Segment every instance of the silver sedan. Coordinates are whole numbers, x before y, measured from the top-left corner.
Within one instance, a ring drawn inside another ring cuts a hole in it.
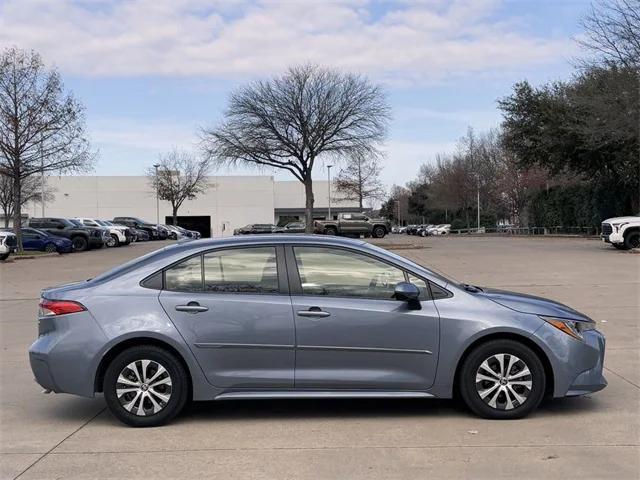
[[[607,385],[602,373],[605,341],[592,320],[569,307],[547,299],[455,283],[414,262],[362,241],[320,236],[265,235],[194,241],[165,247],[89,280],[44,290],[40,301],[39,335],[28,351],[36,381],[47,390],[91,397],[102,391],[113,415],[130,426],[154,426],[168,421],[180,412],[188,400],[335,397],[363,398],[386,397],[451,398],[457,391],[472,412],[487,418],[508,419],[523,417],[533,411],[544,397],[567,397],[598,391]]]

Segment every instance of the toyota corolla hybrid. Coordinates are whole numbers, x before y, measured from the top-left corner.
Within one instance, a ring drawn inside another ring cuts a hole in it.
[[[458,392],[470,410],[483,417],[499,419],[521,418],[536,408],[544,396],[556,397],[575,396],[597,391],[607,386],[602,373],[605,341],[592,320],[567,306],[541,298],[455,283],[418,264],[365,242],[332,237],[269,235],[194,241],[168,246],[86,281],[43,290],[40,303],[38,339],[29,347],[30,363],[37,382],[46,390],[90,397],[102,391],[113,415],[130,426],[154,426],[168,421],[180,412],[188,400],[213,400],[329,397],[348,398],[394,397],[449,398]]]

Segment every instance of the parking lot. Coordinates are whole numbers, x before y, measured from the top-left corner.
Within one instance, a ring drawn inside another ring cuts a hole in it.
[[[86,399],[64,395],[44,395],[32,379],[26,349],[37,335],[36,312],[40,288],[86,278],[169,242],[149,242],[122,248],[10,262],[0,265],[0,460],[2,478],[197,478],[218,476],[224,478],[547,478],[637,478],[640,467],[640,255],[616,250],[595,240],[574,238],[434,237],[424,238],[392,235],[375,242],[460,281],[549,297],[568,304],[592,317],[607,337],[606,374],[609,386],[601,392],[586,397],[549,401],[527,419],[506,422],[477,419],[455,402],[440,400],[339,400],[211,402],[195,405],[168,426],[151,429],[134,429],[123,426],[106,411],[103,398]]]

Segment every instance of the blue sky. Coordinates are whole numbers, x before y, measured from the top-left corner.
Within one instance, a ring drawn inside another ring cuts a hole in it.
[[[60,69],[66,85],[85,104],[89,134],[100,155],[93,173],[104,175],[142,175],[161,153],[174,147],[196,150],[198,128],[213,125],[220,119],[230,92],[243,82],[280,73],[290,64],[311,62],[363,74],[385,86],[394,113],[387,142],[383,179],[386,184],[403,184],[414,177],[422,163],[432,162],[437,153],[450,151],[469,126],[482,131],[500,123],[496,99],[509,93],[514,82],[525,79],[538,83],[570,77],[572,70],[570,60],[580,54],[572,38],[580,34],[578,20],[589,7],[589,1],[565,0],[428,0],[416,1],[336,0],[324,1],[162,0],[100,1],[0,0],[0,47],[11,45],[39,50],[46,63]],[[255,170],[224,170],[219,173],[255,173]],[[325,171],[321,163],[316,176],[324,179]]]

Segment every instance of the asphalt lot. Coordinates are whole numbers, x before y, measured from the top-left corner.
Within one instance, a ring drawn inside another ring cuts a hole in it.
[[[267,401],[211,402],[194,405],[170,425],[153,429],[131,429],[120,424],[105,410],[103,398],[86,399],[63,395],[44,395],[32,379],[26,351],[36,335],[36,313],[39,290],[47,286],[88,278],[115,265],[163,245],[159,242],[63,256],[16,261],[0,265],[0,474],[1,478],[197,478],[218,476],[225,478],[523,478],[594,478],[638,479],[640,472],[640,255],[617,251],[594,240],[559,238],[554,239],[475,237],[420,238],[394,235],[375,242],[461,281],[551,297],[590,315],[607,336],[606,375],[610,385],[601,392],[586,397],[549,401],[527,419],[506,422],[477,419],[455,402],[439,400],[349,401]]]

